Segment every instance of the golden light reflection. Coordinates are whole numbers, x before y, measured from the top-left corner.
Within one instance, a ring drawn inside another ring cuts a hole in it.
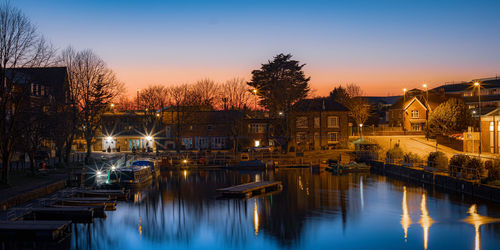
[[[184,170],[183,173],[185,180],[187,177],[187,170]]]
[[[304,189],[302,181],[301,176],[299,176],[298,181],[298,185],[300,190],[303,190]]]
[[[433,221],[431,217],[429,216],[428,211],[426,205],[426,193],[422,194],[421,207],[420,205],[421,211],[421,218],[419,222],[423,229],[424,233],[424,249],[427,249],[428,247],[428,235],[429,229],[433,223]]]
[[[141,217],[139,216],[138,230],[140,235],[142,235],[142,228],[141,221]]]
[[[408,228],[410,227],[411,223],[411,219],[408,211],[407,200],[407,195],[406,186],[404,186],[403,189],[403,193],[402,210],[403,212],[401,220],[401,224],[404,230],[404,235],[405,243],[407,240],[407,236]]]
[[[254,229],[255,235],[258,235],[259,227],[259,217],[257,203],[255,199],[254,201]]]
[[[134,196],[134,204],[140,202],[142,198],[142,196],[141,191],[140,193],[139,191],[135,193]]]
[[[477,211],[477,206],[478,205],[474,204],[469,208],[468,212],[470,216],[463,220],[465,222],[473,225],[475,229],[475,250],[479,250],[480,248],[480,226],[486,224],[490,223],[499,222],[500,220],[500,219],[493,218],[479,215]]]

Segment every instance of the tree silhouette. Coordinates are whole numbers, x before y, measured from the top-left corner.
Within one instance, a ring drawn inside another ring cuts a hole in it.
[[[291,60],[292,54],[279,54],[272,59],[274,60],[262,65],[261,69],[252,71],[252,80],[247,84],[254,88],[252,90],[260,99],[259,104],[269,110],[272,116],[276,116],[281,112],[285,113],[289,112],[293,104],[307,97],[310,90],[309,83],[311,77],[306,77],[302,69],[305,65],[295,60]]]

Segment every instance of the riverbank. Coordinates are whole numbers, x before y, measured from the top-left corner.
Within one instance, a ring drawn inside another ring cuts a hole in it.
[[[436,186],[445,190],[464,194],[483,199],[489,200],[500,204],[500,188],[493,186],[480,183],[476,181],[471,181],[464,179],[459,179],[448,175],[444,173],[438,173],[396,164],[388,164],[382,161],[368,161],[367,163],[370,165],[373,172],[381,173],[387,176],[399,178],[404,180],[408,180]]]

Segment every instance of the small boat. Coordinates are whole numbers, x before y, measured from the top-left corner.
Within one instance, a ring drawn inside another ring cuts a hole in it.
[[[160,169],[159,164],[157,164],[154,160],[148,159],[144,159],[142,160],[137,160],[133,162],[132,161],[132,166],[149,166],[151,170],[151,175],[152,173],[153,177],[158,177],[160,174]]]
[[[370,166],[363,164],[364,163],[359,164],[355,162],[351,162],[347,164],[340,164],[338,163],[334,165],[330,165],[327,169],[327,171],[329,171],[333,173],[334,174],[355,173],[365,173],[370,171]]]
[[[112,184],[119,184],[126,187],[140,187],[152,183],[152,175],[151,171],[150,166],[126,166],[119,169],[109,174],[109,182]]]
[[[264,169],[266,168],[266,164],[261,160],[248,160],[244,161],[240,161],[236,168],[243,169]]]

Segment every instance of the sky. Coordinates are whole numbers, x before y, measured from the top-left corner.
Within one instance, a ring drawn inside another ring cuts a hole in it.
[[[251,71],[258,68],[279,53],[291,53],[294,59],[306,64],[304,71],[310,78],[313,95],[327,95],[329,91],[340,84],[356,83],[361,86],[366,95],[400,95],[403,88],[421,87],[425,83],[433,88],[445,83],[457,82],[500,75],[500,1],[471,0],[366,0],[294,1],[250,0],[216,1],[105,0],[15,0],[10,3],[21,9],[56,48],[61,50],[71,45],[76,49],[92,49],[113,69],[132,95],[136,90],[155,84],[169,85],[193,82],[206,77],[221,82],[238,76],[250,81]]]

